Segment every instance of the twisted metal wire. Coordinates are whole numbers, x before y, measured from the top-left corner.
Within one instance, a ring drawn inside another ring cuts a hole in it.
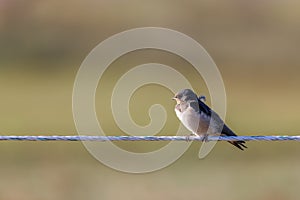
[[[205,141],[241,141],[239,140],[248,141],[300,141],[300,135],[294,136],[283,135],[275,136],[276,135],[270,136],[219,136],[221,137],[213,136],[209,136],[205,138],[202,136],[95,136],[83,135],[85,136],[73,135],[64,136],[54,135],[44,136],[40,135],[36,136],[30,135],[24,136],[4,135],[0,135],[0,141],[103,141],[101,142],[110,141],[188,141],[202,141],[205,139]]]

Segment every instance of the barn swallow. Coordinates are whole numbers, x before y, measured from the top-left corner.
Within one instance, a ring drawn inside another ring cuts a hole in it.
[[[193,135],[199,136],[203,136],[203,138],[207,138],[207,136],[211,135],[220,136],[218,135],[225,136],[237,136],[224,122],[219,116],[218,114],[205,104],[205,97],[203,96],[198,97],[192,90],[188,89],[183,89],[176,94],[173,100],[177,100],[176,101],[175,111],[177,116],[184,126],[193,133]],[[248,147],[245,146],[245,141],[227,141],[241,150],[245,150],[243,149]]]

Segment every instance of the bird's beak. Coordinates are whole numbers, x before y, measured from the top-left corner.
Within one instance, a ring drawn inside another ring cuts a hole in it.
[[[180,100],[177,98],[173,97],[172,100],[175,100],[177,104],[180,104]]]

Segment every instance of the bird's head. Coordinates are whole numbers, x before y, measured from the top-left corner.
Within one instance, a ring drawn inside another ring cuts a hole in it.
[[[175,96],[171,99],[176,100],[177,104],[179,104],[183,102],[196,101],[197,101],[198,97],[197,96],[192,90],[188,89],[184,89],[175,94]]]

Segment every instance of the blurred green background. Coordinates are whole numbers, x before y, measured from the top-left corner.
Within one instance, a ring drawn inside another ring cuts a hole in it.
[[[0,89],[1,93],[0,116],[0,134],[8,135],[76,135],[72,114],[72,90],[76,74],[82,61],[97,44],[112,35],[131,28],[150,26],[170,28],[187,34],[204,46],[216,63],[223,77],[227,94],[227,114],[226,121],[235,132],[241,135],[294,135],[299,134],[300,86],[300,47],[300,2],[291,0],[259,1],[230,0],[221,1],[92,1],[66,0],[62,1],[0,0]],[[10,200],[67,199],[184,199],[260,199],[265,200],[288,199],[299,199],[300,169],[300,148],[298,142],[248,142],[248,148],[244,153],[224,142],[219,142],[209,156],[202,160],[197,157],[200,144],[194,142],[189,150],[180,159],[170,166],[157,172],[139,175],[127,174],[115,171],[101,164],[91,156],[80,142],[1,142],[0,147],[1,168],[0,175],[0,199]],[[197,93],[209,96],[207,89],[203,81],[186,62],[174,55],[153,50],[146,50],[131,53],[120,58],[110,66],[103,83],[109,86],[113,85],[122,72],[138,64],[150,62],[159,62],[177,68],[194,83]],[[174,102],[168,100],[172,95],[169,90],[155,85],[149,85],[137,90],[132,99],[139,109],[131,108],[132,115],[138,124],[145,125],[149,122],[147,111],[152,104],[158,102],[164,105],[168,113],[168,120],[160,135],[173,135],[179,124],[173,110]],[[103,118],[109,110],[105,103],[109,100],[109,95],[99,87],[97,94],[97,115],[108,132],[115,133],[119,132],[110,114]],[[117,144],[128,150],[139,152],[151,150],[165,145],[165,143],[124,143]]]

